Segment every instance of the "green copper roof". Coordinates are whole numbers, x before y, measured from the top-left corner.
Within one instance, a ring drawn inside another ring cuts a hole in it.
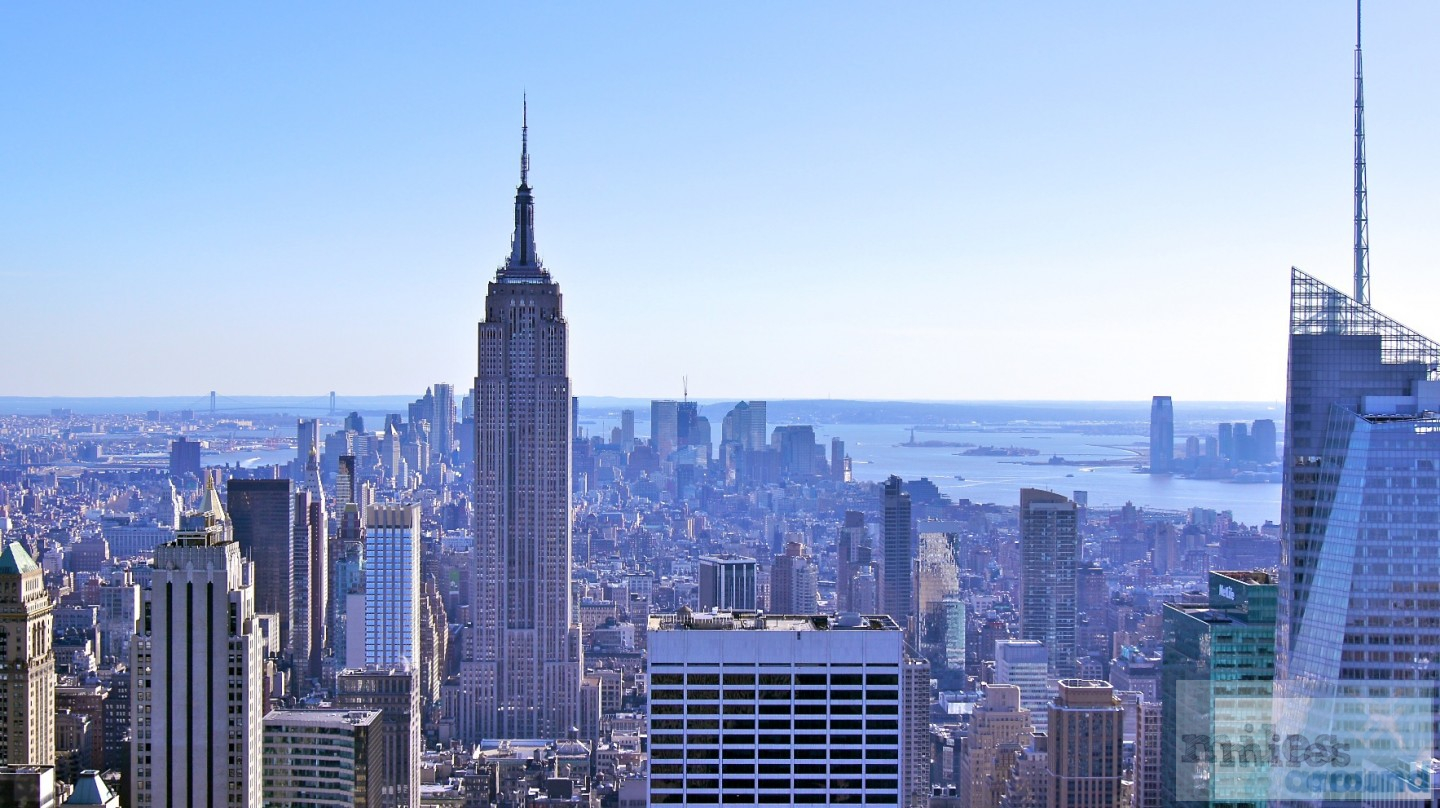
[[[8,542],[0,554],[0,574],[7,574],[16,575],[38,569],[38,565],[25,549],[23,545],[17,542]]]

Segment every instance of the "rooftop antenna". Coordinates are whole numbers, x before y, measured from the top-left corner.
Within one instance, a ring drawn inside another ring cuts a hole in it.
[[[684,401],[688,402],[688,376],[682,376],[682,396]]]
[[[528,92],[522,95],[522,141],[521,174],[522,185],[528,185],[528,172],[530,164],[528,154]]]
[[[1362,306],[1370,307],[1370,266],[1368,236],[1368,195],[1366,173],[1362,53],[1361,46],[1361,0],[1356,1],[1356,27],[1354,103],[1354,293],[1354,300]]]

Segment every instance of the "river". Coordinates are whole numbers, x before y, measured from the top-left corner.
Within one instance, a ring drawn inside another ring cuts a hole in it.
[[[853,478],[863,481],[881,481],[893,473],[905,479],[929,478],[944,493],[955,498],[1017,506],[1021,487],[1043,488],[1070,496],[1076,491],[1086,491],[1091,507],[1118,506],[1130,502],[1140,507],[1178,511],[1198,507],[1231,512],[1238,521],[1254,525],[1279,520],[1281,487],[1278,483],[1237,483],[1134,472],[1133,464],[1088,466],[1050,465],[1045,462],[1054,454],[1075,462],[1136,459],[1142,464],[1146,441],[1140,435],[1110,435],[1010,428],[914,433],[917,441],[934,440],[985,446],[1032,448],[1038,455],[1018,457],[961,456],[962,447],[910,447],[901,445],[910,439],[909,425],[833,425],[816,426],[816,437],[828,451],[831,437],[841,437],[852,460]]]

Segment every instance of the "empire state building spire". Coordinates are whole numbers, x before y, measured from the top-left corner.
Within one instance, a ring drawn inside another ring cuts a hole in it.
[[[515,221],[511,252],[501,273],[502,276],[519,275],[534,275],[544,271],[537,254],[534,233],[534,201],[528,181],[529,164],[528,145],[528,98],[522,104],[522,134],[521,179],[515,198]]]

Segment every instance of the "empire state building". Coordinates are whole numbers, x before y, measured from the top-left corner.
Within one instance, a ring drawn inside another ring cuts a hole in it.
[[[567,330],[559,288],[537,256],[534,234],[534,201],[529,183],[528,128],[522,128],[521,180],[515,197],[514,232],[510,255],[487,288],[484,321],[479,324],[477,376],[475,380],[475,492],[476,536],[472,563],[473,627],[467,638],[461,679],[462,703],[457,705],[458,733],[467,738],[564,738],[577,721],[582,664],[580,630],[571,617],[571,389],[567,368]]]

